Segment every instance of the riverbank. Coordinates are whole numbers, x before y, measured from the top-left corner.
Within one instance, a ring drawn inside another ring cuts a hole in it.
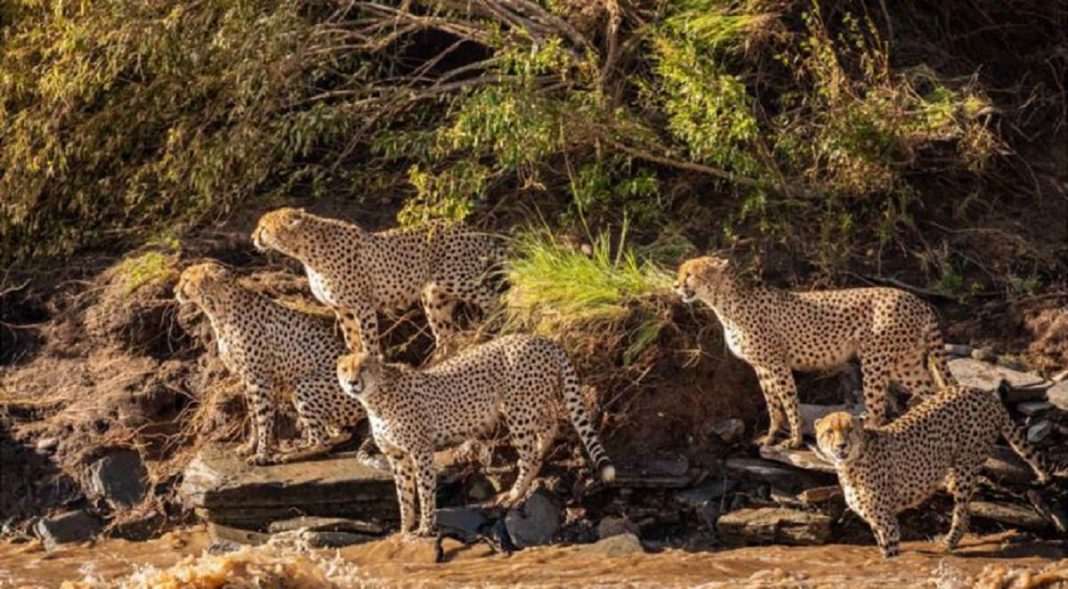
[[[502,586],[573,587],[579,585],[645,587],[855,587],[1068,587],[1068,551],[1062,541],[1035,541],[1017,532],[966,537],[959,551],[949,554],[932,542],[905,542],[900,559],[882,560],[874,546],[833,544],[815,547],[765,546],[713,551],[664,550],[646,553],[635,547],[622,549],[623,543],[529,548],[508,557],[496,556],[484,545],[467,547],[445,540],[446,563],[435,564],[433,540],[406,541],[395,535],[376,542],[334,550],[301,548],[297,542],[280,541],[258,547],[247,547],[219,556],[204,552],[210,542],[205,528],[199,526],[175,531],[145,543],[110,539],[90,545],[69,546],[48,555],[39,544],[0,544],[0,587],[57,587],[68,581],[68,587],[219,587],[224,580],[229,586],[320,587],[415,586],[419,587]]]

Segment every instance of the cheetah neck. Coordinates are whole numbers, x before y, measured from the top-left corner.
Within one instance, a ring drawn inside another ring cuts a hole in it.
[[[402,364],[389,363],[380,365],[377,377],[377,384],[374,389],[360,397],[360,401],[369,411],[374,412],[379,408],[391,403],[397,396],[402,394],[405,389],[405,380],[411,378],[413,374],[418,374],[418,370]]]
[[[314,271],[320,271],[335,264],[340,260],[344,262],[354,258],[359,250],[366,247],[371,235],[358,226],[351,223],[335,222],[333,223],[324,223],[308,229],[308,234],[303,241],[301,250],[293,256],[306,266]]]
[[[258,303],[258,295],[236,285],[231,285],[218,288],[202,299],[202,307],[214,326],[218,324],[229,324],[234,320],[235,312],[241,309],[245,309]]]

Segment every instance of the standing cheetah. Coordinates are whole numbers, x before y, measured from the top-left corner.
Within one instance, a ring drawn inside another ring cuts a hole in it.
[[[952,525],[943,543],[950,549],[954,549],[969,526],[969,502],[974,491],[977,476],[1000,433],[1031,466],[1043,484],[1049,479],[1035,452],[1016,428],[1000,401],[992,393],[960,386],[951,386],[920,402],[891,424],[879,427],[865,427],[862,419],[845,412],[833,413],[817,421],[815,425],[819,453],[835,466],[849,507],[870,524],[884,557],[896,556],[899,551],[898,513],[925,502],[943,483],[954,499]]]
[[[756,372],[768,407],[770,424],[767,435],[759,440],[760,445],[771,445],[785,418],[789,426],[789,437],[783,444],[795,448],[801,446],[802,436],[796,388],[792,370],[805,371],[827,370],[841,365],[856,357],[860,358],[866,407],[871,424],[883,424],[886,419],[886,395],[890,382],[899,383],[915,396],[933,392],[938,382],[952,384],[936,315],[929,305],[907,292],[889,288],[865,288],[797,293],[744,285],[726,258],[709,256],[688,260],[680,266],[674,289],[687,303],[700,299],[713,309],[724,328],[724,338],[732,353],[751,364]]]
[[[326,450],[330,444],[327,427],[341,428],[355,425],[364,415],[361,405],[342,393],[333,372],[337,357],[345,353],[345,348],[329,322],[284,306],[239,285],[234,275],[218,263],[210,262],[191,266],[183,271],[175,288],[175,296],[180,303],[195,303],[205,312],[215,333],[220,357],[231,372],[240,376],[244,382],[253,414],[252,427],[248,442],[238,450],[254,465],[311,456]],[[290,389],[307,446],[298,453],[280,457],[273,453],[276,393]]]
[[[517,478],[511,490],[497,499],[499,503],[511,506],[524,499],[555,437],[561,408],[565,405],[571,421],[603,480],[613,481],[615,472],[594,430],[580,394],[576,372],[563,350],[548,339],[525,335],[509,335],[466,350],[430,368],[419,370],[400,364],[389,364],[373,355],[348,355],[338,359],[337,376],[345,392],[360,400],[367,412],[376,442],[393,466],[401,513],[401,531],[406,534],[415,523],[416,486],[422,515],[418,533],[424,536],[433,532],[435,521],[435,474],[433,468],[433,451],[455,446],[494,429],[502,419],[519,456]]]
[[[309,214],[300,209],[282,208],[264,214],[252,236],[255,246],[261,251],[273,249],[295,258],[304,265],[312,292],[319,301],[337,310],[350,348],[378,355],[381,351],[376,313],[405,308],[417,301],[421,302],[437,345],[441,346],[456,330],[453,315],[457,303],[463,301],[477,306],[485,318],[498,307],[498,295],[485,279],[494,266],[502,260],[502,247],[497,238],[461,227],[435,223],[420,229],[400,229],[371,233],[354,224]]]

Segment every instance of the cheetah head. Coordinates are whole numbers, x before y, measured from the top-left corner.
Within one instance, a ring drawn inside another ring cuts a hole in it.
[[[837,465],[852,460],[863,445],[863,422],[860,417],[843,411],[839,411],[828,415],[816,421],[814,427],[819,453]]]
[[[358,400],[366,399],[377,387],[380,373],[381,361],[377,356],[358,353],[353,353],[340,356],[337,362],[337,377],[342,389],[345,394]]]
[[[688,260],[682,263],[678,270],[677,279],[674,284],[673,289],[681,298],[683,302],[689,304],[698,299],[713,300],[715,294],[729,278],[729,261],[725,258],[714,256],[705,256]]]
[[[307,220],[311,216],[302,209],[285,207],[274,210],[263,215],[260,219],[252,235],[253,243],[257,250],[264,252],[274,249],[286,255],[295,256],[299,254],[301,237],[300,228]]]
[[[227,282],[233,279],[232,273],[217,262],[205,262],[188,267],[181,274],[174,289],[175,298],[180,303],[200,303],[203,295],[211,291],[216,286]]]

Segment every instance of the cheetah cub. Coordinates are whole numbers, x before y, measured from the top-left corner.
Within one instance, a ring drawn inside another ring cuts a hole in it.
[[[243,379],[253,417],[249,440],[237,451],[252,464],[264,464],[307,457],[326,451],[331,446],[327,428],[343,428],[357,424],[364,416],[362,406],[343,394],[332,371],[337,357],[346,351],[329,322],[277,303],[238,284],[235,275],[216,262],[192,265],[183,271],[175,287],[175,297],[181,303],[191,303],[200,307],[208,318],[216,337],[219,354],[226,368]],[[280,456],[274,452],[276,403],[280,392],[290,389],[307,446],[296,453]]]
[[[503,420],[519,457],[517,478],[511,490],[497,499],[498,504],[511,506],[523,501],[555,437],[561,410],[565,408],[602,480],[613,481],[616,473],[596,434],[581,397],[576,372],[563,350],[551,340],[527,335],[510,335],[473,347],[422,371],[402,364],[387,363],[373,355],[346,355],[337,360],[337,376],[345,392],[359,400],[368,413],[374,438],[392,465],[398,494],[402,533],[408,533],[415,523],[416,488],[418,492],[421,519],[417,534],[430,535],[435,527],[435,477],[432,454],[491,431]]]
[[[723,327],[725,342],[733,354],[749,363],[756,372],[769,411],[769,432],[757,442],[770,446],[786,420],[790,435],[781,445],[801,447],[802,435],[796,387],[792,371],[815,371],[833,369],[856,357],[860,358],[866,409],[871,423],[880,425],[886,421],[886,393],[891,381],[904,386],[913,396],[935,392],[937,382],[951,383],[937,317],[929,305],[907,292],[889,288],[865,288],[797,293],[744,284],[726,258],[707,256],[689,260],[680,265],[674,289],[687,304],[699,299],[712,308]]]
[[[498,238],[460,226],[437,223],[422,228],[369,232],[354,224],[313,215],[300,209],[280,208],[262,216],[252,236],[255,247],[261,251],[276,250],[301,262],[304,266],[313,295],[322,303],[335,309],[339,317],[350,349],[381,355],[377,313],[404,309],[417,302],[421,302],[438,348],[458,331],[453,315],[458,302],[466,302],[476,306],[486,318],[498,307],[498,295],[485,278],[503,258],[503,246]]]
[[[898,512],[922,504],[943,485],[954,498],[951,527],[943,542],[950,549],[954,549],[967,530],[969,522],[969,504],[979,472],[999,435],[1003,436],[1020,456],[1024,458],[1036,473],[1041,484],[1050,479],[1034,450],[1015,427],[1001,402],[991,393],[960,386],[950,386],[913,407],[893,423],[878,427],[867,427],[860,418],[843,411],[831,414],[815,422],[818,453],[835,466],[848,506],[870,524],[884,558],[899,554]]]

